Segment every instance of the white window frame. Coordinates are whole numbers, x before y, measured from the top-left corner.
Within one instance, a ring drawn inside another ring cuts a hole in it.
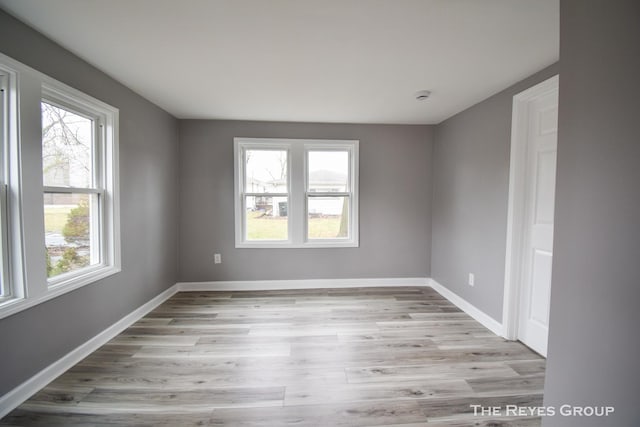
[[[19,310],[20,303],[25,301],[27,290],[25,286],[25,275],[23,258],[22,221],[20,147],[19,143],[20,127],[19,80],[21,64],[5,56],[0,54],[0,73],[2,77],[2,133],[0,137],[1,163],[0,167],[3,184],[0,190],[2,219],[0,224],[2,244],[2,271],[4,283],[3,293],[0,297],[0,319]]]
[[[234,197],[235,219],[235,248],[342,248],[359,246],[358,204],[358,172],[359,140],[286,139],[274,138],[249,138],[235,137],[234,142]],[[245,200],[247,196],[264,194],[245,193],[245,151],[250,149],[267,150],[287,150],[287,167],[288,193],[269,193],[264,195],[288,197],[288,240],[246,240],[246,217]],[[309,239],[307,227],[308,215],[307,203],[310,193],[312,197],[327,196],[341,196],[348,197],[350,201],[349,212],[349,234],[348,238],[332,239]],[[308,155],[309,151],[347,151],[349,155],[349,168],[348,191],[328,193],[308,192]]]
[[[10,97],[11,91],[11,85],[14,79],[14,75],[11,71],[0,68],[0,279],[1,283],[0,288],[0,303],[9,300],[13,297],[14,290],[11,284],[11,277],[9,267],[9,256],[11,252],[8,226],[9,226],[8,218],[9,216],[7,195],[8,180],[7,156],[9,151],[8,147],[10,139],[11,118],[8,113],[12,110]]]
[[[5,55],[0,53],[0,74],[9,76],[8,83],[9,91],[7,100],[8,110],[8,130],[4,142],[6,190],[6,234],[8,242],[8,272],[11,292],[0,299],[0,319],[117,273],[121,270],[119,199],[118,140],[119,110],[105,103],[41,73]],[[100,172],[102,200],[100,216],[101,232],[101,263],[69,274],[60,275],[48,280],[46,270],[46,261],[43,198],[44,190],[58,192],[80,192],[76,188],[44,187],[42,165],[42,139],[41,104],[45,100],[96,119],[95,125],[101,124]]]
[[[109,131],[113,126],[113,115],[110,110],[96,100],[76,91],[71,91],[57,83],[43,82],[42,87],[42,101],[92,120],[93,124],[93,157],[91,187],[84,188],[74,187],[45,186],[43,194],[65,194],[78,193],[98,196],[98,206],[94,206],[91,215],[97,223],[97,228],[91,227],[92,239],[91,257],[97,257],[97,263],[78,270],[58,275],[47,279],[49,286],[54,287],[60,287],[87,284],[114,273],[113,268],[120,269],[116,265],[115,248],[113,244],[116,237],[113,232],[114,207],[113,202],[114,186],[109,171],[114,169],[112,136]]]

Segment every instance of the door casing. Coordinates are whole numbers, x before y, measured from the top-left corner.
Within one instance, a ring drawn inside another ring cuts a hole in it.
[[[503,337],[509,340],[517,340],[521,292],[522,283],[521,283],[524,235],[525,231],[526,177],[527,148],[529,116],[529,105],[530,101],[548,92],[558,89],[559,76],[556,75],[518,94],[513,97],[511,145],[509,183],[507,230],[503,311]]]

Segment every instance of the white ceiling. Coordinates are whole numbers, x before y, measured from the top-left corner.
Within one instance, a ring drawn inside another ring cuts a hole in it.
[[[436,124],[558,60],[559,52],[559,0],[0,0],[0,6],[10,13],[179,118],[202,118],[329,122]],[[433,90],[428,101],[416,102],[414,92],[424,89]]]

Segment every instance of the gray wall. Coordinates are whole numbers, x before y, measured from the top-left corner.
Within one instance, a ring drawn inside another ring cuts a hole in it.
[[[70,53],[6,14],[0,10],[0,52],[112,105],[120,109],[120,163],[122,272],[4,319],[0,320],[0,395],[5,393],[123,317],[176,282],[177,260],[177,133],[177,122],[173,117]]]
[[[430,207],[432,128],[428,126],[365,125],[186,120],[179,123],[181,183],[180,208],[180,281],[339,278],[427,277],[430,272]],[[335,249],[234,249],[233,137],[258,137],[360,139],[360,247]],[[222,253],[222,264],[213,265],[214,252]]]
[[[561,46],[558,163],[555,224],[553,282],[551,297],[550,332],[544,405],[616,405],[614,416],[607,419],[555,417],[544,421],[545,426],[600,426],[630,427],[640,425],[638,406],[640,395],[639,334],[640,320],[640,281],[638,277],[640,254],[640,142],[638,131],[640,88],[640,3],[636,0],[603,1],[563,0],[561,4]]]
[[[512,103],[512,98],[516,94],[558,73],[558,65],[554,64],[501,92],[440,123],[435,129],[433,164],[432,256],[431,261],[432,278],[498,321],[502,319],[509,173]],[[475,274],[475,286],[471,287],[467,284],[469,272]]]

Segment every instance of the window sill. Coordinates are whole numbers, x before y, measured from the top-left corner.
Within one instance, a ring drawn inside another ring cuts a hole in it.
[[[101,266],[79,275],[73,276],[53,284],[49,284],[47,291],[37,296],[31,297],[21,297],[9,298],[0,302],[0,319],[7,317],[67,293],[71,291],[95,282],[115,274],[121,271],[120,267],[112,266]]]
[[[355,248],[359,247],[359,243],[350,241],[348,242],[337,242],[318,242],[299,244],[293,244],[285,242],[284,243],[264,242],[249,243],[247,242],[236,243],[235,248],[242,249],[312,249],[335,248]]]

